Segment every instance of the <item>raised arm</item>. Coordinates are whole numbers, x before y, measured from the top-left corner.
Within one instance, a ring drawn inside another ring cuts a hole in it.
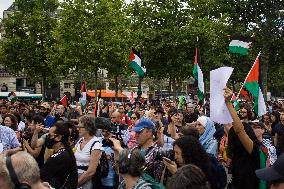
[[[231,102],[231,98],[233,94],[231,90],[229,88],[225,88],[224,91],[225,102],[228,109],[230,113],[233,120],[233,128],[235,132],[240,140],[242,144],[248,153],[251,154],[253,150],[253,142],[246,133],[244,127],[244,126],[238,116],[236,111],[233,106]]]

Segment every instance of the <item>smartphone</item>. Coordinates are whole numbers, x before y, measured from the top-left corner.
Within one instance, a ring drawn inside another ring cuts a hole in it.
[[[166,157],[162,157],[164,158],[162,159],[171,164],[173,164],[173,161]]]

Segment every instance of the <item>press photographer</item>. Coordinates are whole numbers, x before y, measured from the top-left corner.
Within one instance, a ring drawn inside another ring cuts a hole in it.
[[[31,143],[32,137],[36,129],[36,126],[39,125],[44,125],[44,118],[41,116],[38,115],[33,117],[28,120],[28,128],[22,133],[21,134],[21,140],[24,151],[25,150],[33,156],[36,160],[40,168],[41,167],[42,167],[44,163],[44,156],[45,146],[42,146],[34,148],[31,147]],[[45,133],[41,132],[40,132],[38,136],[39,137],[40,137]]]
[[[102,178],[101,179],[102,188],[113,189],[117,188],[119,181],[118,175],[115,170],[113,164],[114,166],[114,153],[112,148],[114,144],[113,143],[110,139],[111,137],[115,137],[112,127],[111,122],[109,119],[101,117],[97,117],[95,120],[95,124],[98,128],[102,130],[102,133],[103,137],[102,138],[102,142],[106,159],[108,163],[108,172],[106,177]]]

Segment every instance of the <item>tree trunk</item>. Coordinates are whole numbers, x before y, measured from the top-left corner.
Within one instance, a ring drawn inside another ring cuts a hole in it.
[[[171,88],[172,82],[172,78],[170,76],[169,81],[168,92],[169,98],[171,95]]]
[[[177,94],[176,91],[176,87],[177,89],[176,84],[176,80],[174,77],[173,79],[172,85],[173,89],[173,97],[174,99],[172,100],[176,101]]]
[[[94,85],[95,95],[95,101],[96,103],[98,99],[97,98],[98,94],[97,93],[98,79],[98,70],[99,69],[95,68],[95,81]]]
[[[115,101],[118,101],[118,89],[119,91],[118,87],[119,83],[118,80],[118,76],[115,76]]]
[[[46,98],[46,76],[44,72],[42,75],[42,82],[41,91],[43,98],[44,101]]]

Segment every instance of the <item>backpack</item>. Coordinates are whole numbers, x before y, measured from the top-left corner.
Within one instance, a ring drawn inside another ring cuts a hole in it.
[[[95,176],[100,176],[98,177],[104,178],[108,176],[109,168],[108,159],[106,154],[103,150],[100,158],[99,163],[96,170]],[[94,145],[98,142],[100,141],[94,141],[91,146],[90,149],[90,155],[92,150],[92,149]]]
[[[166,189],[164,185],[159,182],[156,181],[156,180],[146,173],[143,173],[142,178],[146,183],[150,183],[151,184],[151,188],[154,189]]]
[[[217,159],[214,155],[210,154],[209,155],[210,162],[211,168],[211,176],[212,178],[210,180],[211,188],[214,189],[224,189],[226,187],[227,183],[227,175],[224,167]]]

